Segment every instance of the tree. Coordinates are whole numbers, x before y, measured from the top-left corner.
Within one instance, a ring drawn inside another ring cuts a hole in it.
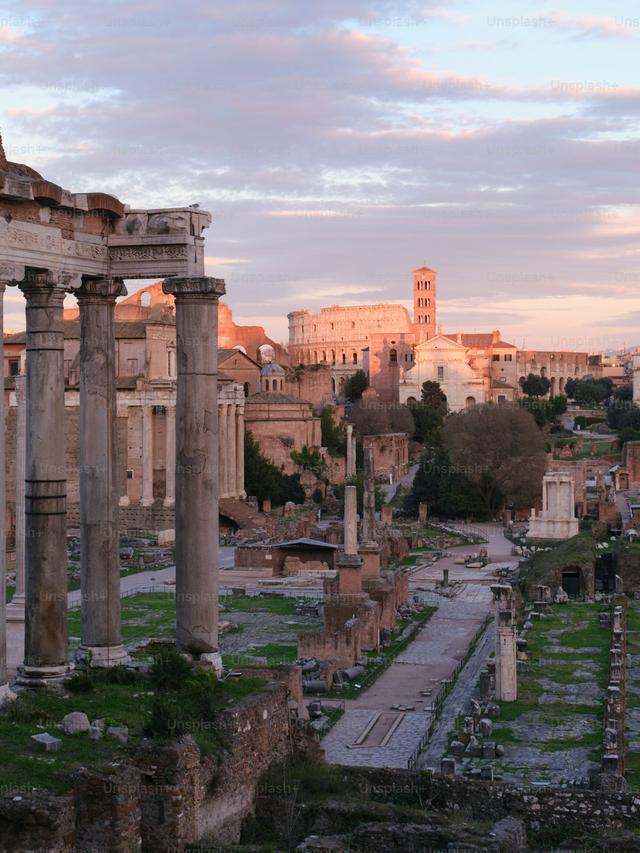
[[[367,374],[363,370],[359,370],[346,380],[344,387],[344,395],[346,399],[352,402],[356,402],[362,397],[362,393],[369,387],[369,379]]]
[[[346,451],[346,438],[345,433],[341,426],[335,423],[333,416],[333,410],[331,406],[325,406],[322,410],[320,418],[321,426],[322,446],[327,448],[329,454],[335,457],[344,456]]]
[[[546,462],[543,437],[531,414],[519,408],[488,406],[476,407],[449,417],[444,426],[444,447],[457,471],[467,477],[478,489],[487,513],[492,514],[506,506],[521,508],[529,507],[539,495]]]
[[[613,395],[615,401],[622,402],[628,402],[633,400],[633,384],[629,383],[620,386],[614,390]]]
[[[487,515],[485,504],[478,487],[453,465],[446,451],[441,448],[435,452],[427,452],[422,457],[413,482],[412,491],[405,498],[404,509],[411,514],[417,514],[419,503],[425,501],[433,513],[446,516],[466,516],[470,515],[483,517]]]
[[[446,412],[446,398],[442,391],[440,384],[436,381],[427,380],[422,384],[421,397],[421,402],[427,406],[437,411],[444,413]]]
[[[612,395],[613,391],[613,381],[609,378],[603,378],[595,380],[591,377],[586,377],[583,379],[571,379],[566,382],[565,389],[567,395],[580,405],[587,406],[602,403]]]
[[[533,416],[536,423],[541,429],[546,425],[557,421],[560,415],[567,411],[567,398],[563,395],[559,395],[545,401],[535,397],[521,397],[517,402],[519,407],[527,411]]]
[[[408,405],[414,420],[414,439],[423,444],[433,447],[441,444],[441,432],[443,421],[443,416],[440,410],[423,403],[413,403]]]
[[[548,378],[531,373],[530,372],[526,378],[520,380],[520,384],[523,391],[527,396],[539,398],[544,396],[549,393],[551,383]]]
[[[320,452],[315,448],[310,448],[306,445],[299,451],[294,450],[290,452],[290,457],[295,464],[305,470],[309,470],[318,477],[322,473],[324,466]]]
[[[350,407],[349,418],[360,435],[376,435],[403,432],[413,436],[415,430],[415,426],[412,414],[408,407],[374,401],[365,401],[361,400]]]
[[[260,502],[269,497],[274,505],[282,505],[288,501],[303,503],[305,498],[304,491],[301,486],[299,475],[286,475],[262,454],[250,431],[246,430],[245,435],[244,453],[245,473],[245,487],[247,494],[255,496]]]

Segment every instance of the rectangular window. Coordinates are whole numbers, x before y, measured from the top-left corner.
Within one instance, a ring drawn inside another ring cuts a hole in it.
[[[138,359],[132,359],[127,359],[127,375],[138,375]]]
[[[492,357],[492,361],[497,362],[501,361],[500,360],[500,355],[498,354],[493,354]]]
[[[444,378],[444,366],[438,366],[437,369],[437,379],[439,380],[443,380]]]
[[[505,354],[504,356],[504,360],[507,362],[512,362],[513,360],[513,355],[511,354]]]
[[[19,375],[20,369],[20,359],[9,359],[9,376],[15,376]],[[67,362],[65,362],[65,371],[66,369]]]

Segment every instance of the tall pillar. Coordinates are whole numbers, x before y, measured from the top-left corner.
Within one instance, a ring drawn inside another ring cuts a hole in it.
[[[166,410],[165,461],[165,498],[163,503],[164,507],[169,508],[174,507],[175,501],[175,416],[175,407],[169,406]]]
[[[235,415],[236,405],[231,403],[228,407],[227,440],[227,490],[230,497],[237,498],[236,467],[236,417]]]
[[[361,538],[364,543],[368,543],[375,542],[376,525],[375,512],[375,489],[374,460],[373,449],[370,447],[364,447],[364,484],[363,507],[362,533]]]
[[[7,607],[7,621],[24,621],[25,615],[25,475],[26,453],[26,375],[22,372],[14,378],[15,395],[17,406],[16,431],[15,503],[15,571],[16,579],[15,592],[11,602]]]
[[[140,501],[141,506],[147,507],[152,506],[154,501],[153,494],[153,411],[150,405],[144,404],[142,408],[143,421],[142,428],[142,472],[143,488],[142,497]]]
[[[126,653],[121,642],[120,609],[120,566],[119,553],[117,441],[115,346],[113,319],[116,297],[127,293],[121,279],[104,279],[85,281],[76,294],[80,313],[80,541],[81,581],[81,644],[76,657],[92,666],[114,666],[126,660]]]
[[[356,476],[356,457],[353,436],[353,425],[348,423],[346,431],[346,477],[348,478]]]
[[[509,702],[517,700],[517,629],[515,621],[515,607],[512,587],[507,584],[493,584],[491,588],[494,598],[496,613],[495,688],[496,700]]]
[[[240,498],[246,497],[244,481],[244,444],[245,438],[244,415],[244,411],[242,406],[237,406],[236,413],[236,479],[238,494]]]
[[[227,450],[228,437],[227,430],[228,424],[227,407],[227,403],[223,403],[217,407],[218,414],[219,426],[219,496],[224,499],[228,494],[228,476],[227,465],[228,461]]]
[[[128,449],[129,443],[128,438],[128,434],[130,426],[129,419],[129,407],[127,406],[121,409],[117,416],[117,420],[126,419],[126,436],[125,447],[123,455],[125,457],[120,460],[121,475],[124,474],[124,476],[120,476],[120,486],[119,507],[130,507],[129,485],[129,480],[127,473],[129,468]]]
[[[64,287],[52,281],[46,272],[34,272],[27,275],[20,286],[26,298],[26,412],[27,416],[25,498],[26,584],[25,655],[18,682],[30,686],[41,686],[66,675],[69,670],[67,655],[67,563],[66,540],[66,487],[63,358],[64,354],[63,313]]]
[[[344,501],[344,554],[348,556],[358,555],[357,528],[357,487],[352,485],[345,486]]]
[[[218,299],[225,291],[224,280],[206,277],[176,278],[164,280],[163,291],[175,296],[177,356],[176,443],[176,500],[175,518],[176,540],[176,615],[178,648],[196,658],[210,663],[220,672],[221,661],[218,649],[218,469],[217,348]]]

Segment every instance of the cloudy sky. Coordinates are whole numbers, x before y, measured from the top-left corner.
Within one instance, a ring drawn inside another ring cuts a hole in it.
[[[410,303],[411,270],[425,262],[439,273],[439,317],[447,331],[499,329],[517,345],[593,350],[640,343],[640,137],[640,10],[635,2],[563,2],[561,7],[531,0],[421,2],[410,0],[126,0],[0,2],[0,127],[9,159],[28,163],[72,191],[110,191],[132,206],[200,204],[215,215],[207,237],[208,273],[226,278],[229,304],[240,322],[262,323],[277,340],[286,340],[287,312],[296,308],[390,300]],[[7,305],[7,324],[16,329],[23,324],[18,298]]]

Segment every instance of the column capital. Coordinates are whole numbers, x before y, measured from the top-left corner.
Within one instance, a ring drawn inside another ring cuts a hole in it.
[[[115,301],[118,296],[122,296],[127,294],[127,290],[122,279],[118,278],[102,278],[83,281],[81,287],[76,290],[75,294],[79,303],[98,302],[105,300]]]
[[[217,300],[220,296],[224,295],[226,291],[225,283],[223,279],[204,276],[198,277],[171,277],[163,280],[163,292],[177,297],[188,296],[195,296],[213,298]]]
[[[44,294],[49,298],[53,295],[59,298],[61,304],[64,299],[65,294],[72,289],[70,286],[70,277],[60,274],[53,273],[49,270],[36,270],[28,269],[22,281],[18,282],[18,286],[27,299],[36,296]]]

